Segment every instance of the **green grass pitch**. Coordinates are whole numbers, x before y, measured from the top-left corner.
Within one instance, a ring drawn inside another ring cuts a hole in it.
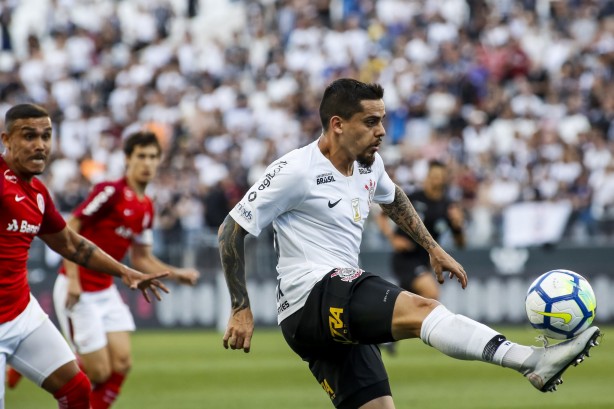
[[[204,408],[243,409],[291,408],[296,409],[329,409],[333,407],[324,391],[311,375],[307,367],[286,345],[278,329],[256,329],[250,354],[240,351],[224,350],[221,344],[221,334],[213,331],[139,331],[134,334],[133,341],[134,362],[132,371],[114,408],[119,409],[200,409]],[[565,382],[556,393],[545,394],[537,391],[520,375],[514,371],[482,363],[453,360],[426,346],[419,340],[402,341],[395,356],[383,352],[397,408],[444,409],[574,409],[579,408],[614,409],[614,340],[607,336],[614,333],[614,327],[604,327],[601,345],[593,350],[592,356],[579,366],[570,368],[564,377]],[[16,389],[6,391],[6,409],[36,409],[57,407],[52,397],[27,380],[23,380]],[[523,327],[497,328],[512,340],[524,343],[534,344],[535,330]]]

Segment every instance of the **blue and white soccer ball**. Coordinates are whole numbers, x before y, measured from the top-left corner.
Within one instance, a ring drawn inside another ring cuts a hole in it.
[[[556,339],[565,339],[572,338],[588,328],[592,324],[596,310],[596,298],[592,288],[586,279],[573,271],[561,269],[545,272],[530,285],[525,301],[526,311],[531,325],[548,337]]]

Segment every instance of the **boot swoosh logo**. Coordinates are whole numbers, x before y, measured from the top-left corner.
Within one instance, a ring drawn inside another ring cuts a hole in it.
[[[341,200],[342,199],[340,199],[335,202],[331,203],[330,199],[328,202],[328,207],[331,208],[335,207]]]
[[[533,311],[538,314],[549,317],[562,319],[566,325],[567,324],[570,323],[573,317],[570,313],[566,313],[562,312],[556,313],[537,311]]]

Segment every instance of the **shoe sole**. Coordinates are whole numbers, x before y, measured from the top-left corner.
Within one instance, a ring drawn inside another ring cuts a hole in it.
[[[597,338],[602,334],[598,328],[593,335],[589,339],[581,352],[572,359],[563,368],[547,381],[544,385],[540,390],[542,392],[552,392],[556,391],[556,386],[563,383],[561,377],[564,372],[572,365],[576,366],[583,361],[586,356],[588,356],[588,353],[591,348],[598,345]]]

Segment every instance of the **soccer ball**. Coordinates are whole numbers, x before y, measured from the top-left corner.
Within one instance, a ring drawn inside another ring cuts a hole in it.
[[[526,311],[530,322],[533,327],[543,332],[546,336],[556,339],[565,339],[572,338],[588,328],[592,324],[596,310],[596,298],[592,288],[586,279],[580,275],[570,270],[557,269],[545,273],[538,277],[529,287],[525,301]]]

